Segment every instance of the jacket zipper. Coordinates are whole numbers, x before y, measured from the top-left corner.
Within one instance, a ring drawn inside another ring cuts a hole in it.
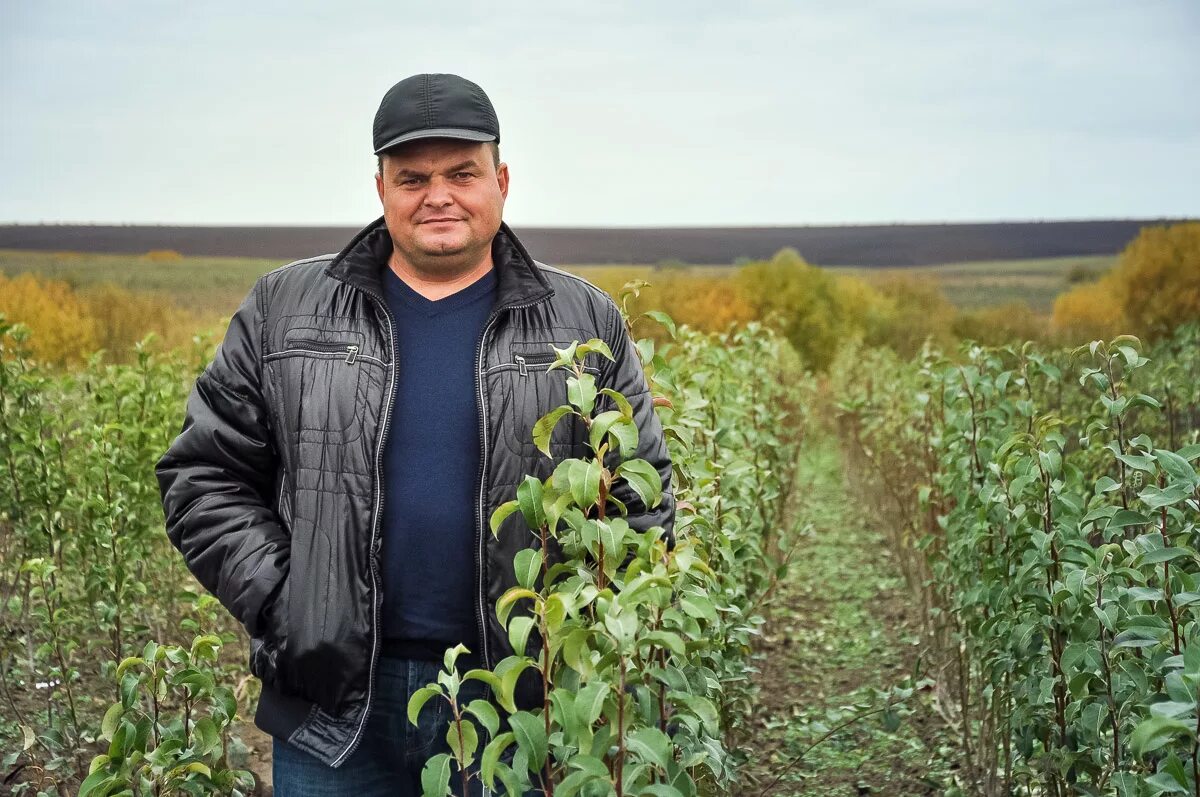
[[[284,349],[285,351],[290,349],[334,352],[347,351],[347,356],[345,360],[346,364],[353,364],[360,350],[360,346],[356,344],[352,344],[329,342],[325,342],[302,339],[297,339],[291,342],[297,344],[303,344],[303,348],[288,346]]]
[[[544,301],[546,296],[537,300],[523,304],[505,306],[497,309],[489,318],[481,335],[476,358],[475,374],[480,424],[480,463],[478,483],[479,489],[477,508],[476,542],[478,554],[477,565],[478,597],[476,616],[480,635],[483,668],[490,670],[493,666],[490,653],[484,619],[485,615],[484,555],[485,528],[484,507],[488,452],[487,443],[487,424],[486,401],[483,391],[483,353],[491,328],[502,312],[528,308]],[[523,369],[522,357],[518,355],[517,359]]]
[[[388,345],[392,354],[389,372],[388,399],[377,445],[375,469],[376,491],[376,502],[368,548],[369,565],[371,581],[372,644],[366,701],[358,726],[348,746],[339,757],[331,763],[336,768],[353,753],[361,741],[362,733],[371,710],[373,697],[379,640],[378,615],[379,594],[376,549],[376,541],[383,504],[384,484],[382,459],[395,399],[396,348],[394,342],[395,335],[392,317],[382,297],[369,291],[364,290],[382,311],[388,325]],[[352,363],[358,351],[359,346],[349,345],[346,363]]]
[[[382,455],[393,410],[396,364],[393,321],[383,298],[375,293],[362,289],[381,308],[388,324],[388,343],[393,356],[389,373],[388,402],[377,446],[375,478],[377,482],[376,501],[369,544],[370,571],[372,583],[372,646],[366,703],[357,728],[346,749],[331,764],[336,768],[357,749],[372,706],[379,639],[378,618],[378,578],[375,545],[383,499]],[[490,328],[503,311],[528,308],[547,298],[543,297],[535,301],[518,305],[509,305],[495,310],[485,325],[476,355],[475,375],[480,423],[481,461],[480,460],[476,532],[478,556],[477,567],[478,597],[477,620],[482,646],[482,659],[485,670],[492,668],[484,623],[483,545],[484,541],[482,524],[487,453],[486,430],[487,422],[481,372],[482,357]]]
[[[520,375],[523,377],[528,375],[528,366],[548,365],[556,360],[553,355],[528,355],[514,355],[514,361],[517,363]]]
[[[556,358],[554,355],[519,355],[514,355],[514,361],[517,365],[520,376],[525,377],[529,375],[529,367],[546,366],[554,362]],[[598,376],[600,372],[599,369],[592,366],[583,366],[582,370]]]

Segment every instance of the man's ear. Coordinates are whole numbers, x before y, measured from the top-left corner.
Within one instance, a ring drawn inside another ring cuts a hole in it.
[[[378,197],[382,205],[384,200],[384,188],[383,177],[381,173],[377,171],[375,174],[375,181]]]
[[[502,197],[507,198],[509,183],[509,172],[507,164],[502,162],[497,168],[497,178]]]

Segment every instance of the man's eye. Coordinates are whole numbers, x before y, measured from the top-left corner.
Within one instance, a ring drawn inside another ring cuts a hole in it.
[[[460,172],[455,175],[457,179],[468,179],[474,176],[473,173],[467,172]]]

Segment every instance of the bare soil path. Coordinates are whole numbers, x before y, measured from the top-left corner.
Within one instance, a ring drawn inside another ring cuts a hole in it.
[[[847,726],[810,749],[811,745],[864,708],[842,711],[843,707],[883,705],[874,690],[886,691],[912,674],[918,656],[915,612],[908,602],[902,579],[885,546],[884,535],[870,528],[845,490],[840,453],[833,438],[816,435],[808,441],[798,471],[801,521],[812,523],[772,604],[770,620],[755,657],[761,694],[752,722],[761,753],[750,764],[743,795],[838,797],[842,795],[887,795],[897,797],[958,794],[951,785],[955,750],[923,690],[895,709],[900,723],[890,731],[883,711]]]

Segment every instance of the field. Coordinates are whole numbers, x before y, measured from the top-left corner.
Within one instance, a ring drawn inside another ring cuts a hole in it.
[[[183,257],[176,259],[155,259],[144,256],[44,252],[0,249],[0,272],[12,275],[26,272],[66,281],[79,289],[106,282],[128,289],[154,292],[197,311],[219,315],[232,312],[258,276],[286,261],[253,258]],[[830,267],[832,273],[858,276],[875,283],[899,276],[933,280],[956,306],[967,310],[1019,300],[1043,315],[1049,312],[1057,295],[1070,286],[1073,272],[1092,279],[1112,267],[1116,256],[1079,256],[1028,260],[1004,260],[907,267]],[[684,265],[665,267],[613,264],[584,264],[561,266],[608,288],[636,278],[651,280],[665,272],[713,278],[729,277],[734,270],[728,266]]]
[[[1004,260],[955,263],[899,268],[832,267],[830,271],[858,276],[875,283],[900,276],[933,280],[952,303],[960,309],[975,309],[1015,302],[1026,304],[1038,313],[1047,314],[1052,310],[1054,299],[1072,284],[1072,279],[1083,281],[1095,279],[1113,267],[1117,257],[1100,255],[1017,260]]]
[[[583,346],[560,363],[567,404],[558,410],[595,430],[585,447],[557,457],[554,475],[527,478],[490,520],[497,535],[525,527],[543,539],[513,561],[518,584],[495,608],[519,653],[472,677],[489,684],[495,707],[457,705],[455,663],[420,698],[444,702],[460,729],[428,763],[426,793],[446,797],[449,776],[480,760],[480,776],[507,794],[536,785],[566,795],[897,797],[1200,797],[1200,307],[1185,304],[1200,276],[1200,225],[1148,232],[1119,257],[1086,256],[913,267],[818,269],[789,254],[749,266],[757,283],[726,267],[585,265],[573,269],[614,293],[630,320],[672,458],[677,548],[668,554],[657,529],[636,528],[621,517],[631,506],[656,504],[662,486],[637,451],[625,397],[597,396]],[[189,573],[165,533],[154,463],[179,432],[186,395],[213,355],[213,335],[179,347],[129,345],[115,357],[52,364],[33,356],[34,337],[0,321],[0,742],[5,788],[14,794],[271,794],[269,740],[246,723],[258,697],[246,631]],[[0,269],[67,281],[84,298],[107,281],[221,318],[276,260],[3,252]],[[1081,285],[1105,290],[1132,335],[1028,340],[985,313],[1016,299],[1046,313],[1059,293]],[[544,685],[540,705],[517,709],[512,684],[527,669]],[[984,319],[1004,337],[984,345],[957,339],[961,319]],[[930,324],[929,285],[956,303],[960,316]],[[746,297],[736,320],[713,319],[737,287]],[[551,569],[544,553],[551,536],[564,548],[568,566]],[[531,439],[548,447],[552,426],[540,426]],[[1166,272],[1176,290],[1146,288]],[[893,287],[911,276],[922,289]]]
[[[625,263],[652,264],[669,261],[722,266],[743,259],[766,259],[782,248],[796,249],[810,262],[828,265],[858,265],[886,267],[987,260],[1032,259],[1078,255],[1107,255],[1121,250],[1144,226],[1168,220],[1122,220],[817,226],[629,228],[543,228],[515,225],[515,231],[534,255],[550,263]],[[120,253],[137,253],[168,248],[190,256],[251,256],[286,261],[339,250],[358,230],[350,227],[258,227],[26,225],[0,225],[0,249],[51,250]]]

